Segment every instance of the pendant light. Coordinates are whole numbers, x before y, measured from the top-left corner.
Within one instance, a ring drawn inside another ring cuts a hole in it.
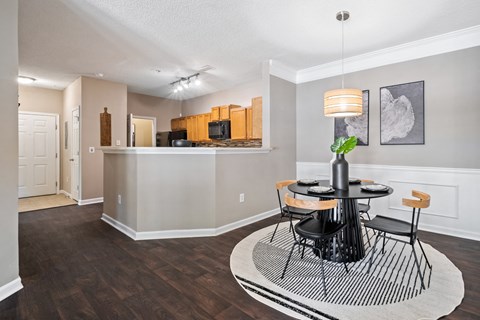
[[[344,88],[344,26],[343,22],[348,19],[350,15],[348,11],[341,11],[336,14],[336,19],[342,22],[342,88],[328,91],[324,95],[324,115],[327,117],[345,117],[358,116],[362,114],[362,92],[360,89]]]

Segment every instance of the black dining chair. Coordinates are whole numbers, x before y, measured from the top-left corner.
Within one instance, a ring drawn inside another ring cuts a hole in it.
[[[374,259],[374,255],[377,243],[380,237],[383,237],[382,255],[384,253],[386,234],[388,233],[393,235],[406,237],[410,239],[406,241],[401,239],[389,237],[391,240],[410,244],[413,252],[415,263],[417,267],[419,276],[421,280],[422,288],[425,289],[424,279],[420,268],[420,264],[414,246],[417,241],[428,265],[431,270],[433,266],[430,264],[420,241],[417,235],[420,213],[421,209],[428,208],[430,205],[430,195],[426,193],[414,190],[412,190],[412,196],[413,196],[419,199],[402,199],[402,205],[412,208],[412,217],[411,221],[405,221],[389,217],[378,215],[371,220],[364,223],[365,227],[370,228],[377,231],[377,234],[370,258],[369,265],[367,273],[369,273]]]
[[[282,198],[281,193],[285,187],[289,185],[298,182],[295,180],[283,180],[276,183],[276,188],[280,211],[280,218],[272,235],[270,242],[274,241],[273,240],[279,225],[283,218],[284,217],[289,216],[290,226],[290,231],[293,230],[292,218],[296,217],[299,218],[303,218],[312,214],[316,211],[314,210],[305,209],[297,208],[293,208],[289,211],[286,206],[282,205]]]
[[[294,231],[299,237],[297,240],[296,236],[281,276],[282,280],[287,270],[295,246],[299,246],[303,247],[301,258],[304,256],[305,247],[312,248],[314,252],[320,259],[322,282],[325,296],[327,296],[323,258],[323,252],[328,250],[331,242],[330,240],[334,238],[332,245],[336,244],[340,258],[344,265],[346,271],[348,274],[348,268],[346,264],[342,250],[338,240],[338,234],[346,227],[346,223],[337,222],[332,219],[331,211],[336,208],[338,202],[336,199],[330,200],[302,200],[293,198],[286,194],[284,199],[288,210],[295,208],[300,209],[313,210],[317,211],[317,217],[310,216],[303,219],[294,226]],[[310,240],[312,244],[306,242]]]

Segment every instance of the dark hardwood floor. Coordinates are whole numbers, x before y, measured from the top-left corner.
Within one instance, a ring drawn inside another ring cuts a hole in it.
[[[270,218],[216,237],[142,241],[135,242],[100,220],[103,205],[88,205],[56,208],[19,214],[20,275],[25,288],[0,303],[0,319],[291,319],[285,315],[258,302],[241,289],[231,274],[229,267],[230,254],[237,242],[254,231],[275,223],[277,218]],[[480,278],[479,274],[480,252],[480,242],[421,232],[422,239],[447,255],[463,273],[465,284],[465,297],[463,302],[447,319],[480,319]]]

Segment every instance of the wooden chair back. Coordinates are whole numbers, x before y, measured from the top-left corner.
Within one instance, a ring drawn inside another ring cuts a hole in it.
[[[296,199],[291,197],[287,194],[285,194],[284,200],[286,205],[288,206],[305,209],[316,210],[327,210],[332,209],[337,207],[337,202],[339,202],[335,199],[331,200],[321,200],[323,201],[315,200],[306,200]]]
[[[276,189],[279,190],[280,190],[289,185],[294,183],[298,183],[297,182],[296,180],[284,180],[276,182]]]
[[[420,209],[423,208],[428,208],[430,205],[430,195],[426,193],[420,191],[412,190],[412,196],[413,196],[419,199],[411,199],[403,198],[402,200],[402,204],[409,207],[414,208]]]
[[[359,180],[363,183],[368,183],[373,184],[374,182],[374,180],[365,179],[361,179]]]

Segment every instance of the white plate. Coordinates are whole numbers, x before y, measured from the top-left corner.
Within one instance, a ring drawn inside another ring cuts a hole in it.
[[[307,189],[308,192],[313,193],[321,194],[325,193],[329,193],[334,192],[334,189],[330,187],[318,186],[314,186],[316,187],[311,187]]]
[[[384,191],[388,190],[388,186],[387,186],[380,184],[374,184],[370,185],[363,185],[362,184],[361,189],[369,191]]]
[[[318,180],[310,179],[301,179],[297,181],[298,184],[305,185],[314,185],[318,184]]]

